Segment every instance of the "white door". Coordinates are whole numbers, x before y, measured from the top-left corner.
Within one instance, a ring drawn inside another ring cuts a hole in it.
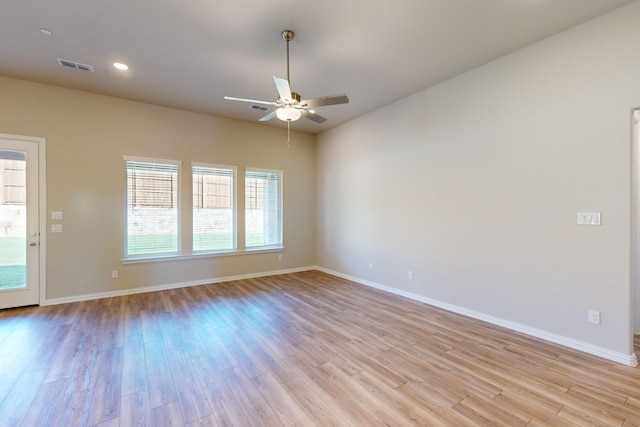
[[[40,241],[39,218],[39,158],[38,142],[30,140],[14,139],[0,135],[0,308],[16,307],[36,304],[40,303],[39,274]]]

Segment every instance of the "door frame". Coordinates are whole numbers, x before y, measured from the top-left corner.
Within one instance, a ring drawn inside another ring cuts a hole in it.
[[[630,260],[631,284],[630,288],[631,310],[631,349],[633,350],[633,343],[634,335],[640,333],[640,224],[640,108],[633,108],[631,114],[632,131],[631,154],[631,170],[632,174],[631,185],[631,252]]]
[[[39,291],[38,304],[43,306],[46,301],[46,252],[47,223],[46,206],[46,138],[30,136],[0,133],[0,138],[8,139],[18,141],[33,142],[37,144],[38,150],[38,224],[39,231],[38,260],[38,281]]]

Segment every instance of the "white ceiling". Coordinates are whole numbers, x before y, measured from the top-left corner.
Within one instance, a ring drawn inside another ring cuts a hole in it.
[[[295,130],[314,133],[325,130],[626,4],[629,0],[192,0],[4,0],[0,17],[0,75],[25,79],[246,121],[255,122],[265,113],[251,109],[249,104],[223,100],[224,95],[273,101],[278,97],[271,76],[286,77],[286,48],[280,32],[284,29],[294,30],[295,37],[291,44],[291,87],[304,98],[345,93],[350,97],[350,104],[321,107],[318,112],[329,120],[321,125],[302,119],[292,125]],[[78,71],[58,65],[56,57],[95,66],[95,73]],[[111,64],[116,61],[125,62],[131,67],[127,72],[118,72]],[[53,31],[51,36],[41,34],[40,27]],[[274,119],[266,125],[284,126]]]

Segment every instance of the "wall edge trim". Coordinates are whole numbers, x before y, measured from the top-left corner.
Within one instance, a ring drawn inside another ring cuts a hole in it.
[[[43,306],[47,306],[84,301],[107,298],[130,295],[151,292],[203,285],[220,283],[224,282],[263,277],[300,272],[304,271],[315,270],[315,266],[304,267],[238,275],[213,278],[184,282],[173,283],[133,288],[121,290],[97,293],[86,294],[68,297],[52,298],[48,298],[39,305]]]
[[[557,334],[552,333],[522,324],[458,306],[405,291],[321,267],[316,266],[316,270],[380,290],[421,302],[448,311],[469,317],[511,330],[596,356],[621,364],[633,367],[639,365],[635,352],[629,355]]]

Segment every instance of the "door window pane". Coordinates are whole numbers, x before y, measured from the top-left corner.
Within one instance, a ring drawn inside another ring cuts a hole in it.
[[[20,151],[0,150],[0,290],[26,288],[26,157],[25,152]]]

